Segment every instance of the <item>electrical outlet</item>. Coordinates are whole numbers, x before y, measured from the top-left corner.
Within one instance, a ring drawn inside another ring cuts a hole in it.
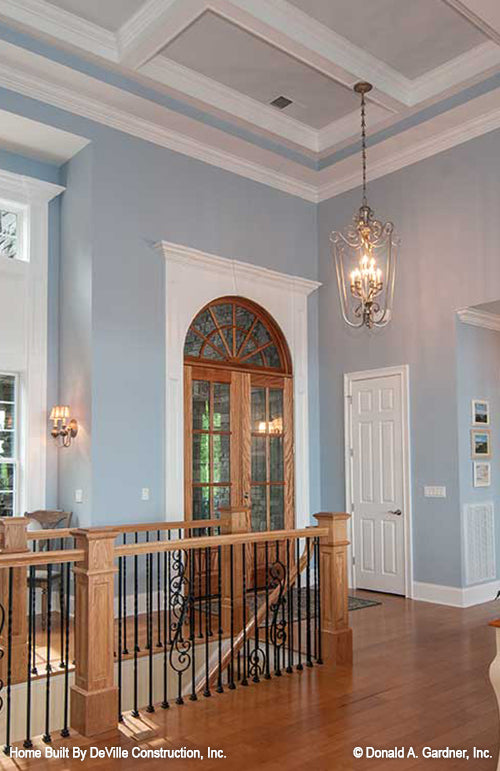
[[[424,486],[424,497],[442,498],[446,498],[446,486]]]
[[[148,501],[150,496],[150,492],[149,488],[145,487],[143,487],[141,493],[141,500],[144,501]]]
[[[83,503],[83,490],[81,489],[76,489],[75,492],[75,502],[80,504]]]

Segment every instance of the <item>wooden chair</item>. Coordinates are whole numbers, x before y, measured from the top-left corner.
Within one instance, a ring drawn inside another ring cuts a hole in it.
[[[71,524],[72,512],[68,512],[60,510],[39,510],[32,512],[25,512],[24,516],[29,519],[35,522],[44,530],[51,529],[69,528]],[[47,618],[48,582],[47,567],[41,567],[36,569],[35,574],[35,594],[37,589],[41,589],[42,611],[42,629],[46,629]],[[60,600],[60,611],[62,614],[62,573],[53,569],[51,575],[51,590],[58,589]],[[49,551],[49,541],[46,540],[34,543],[36,551]]]

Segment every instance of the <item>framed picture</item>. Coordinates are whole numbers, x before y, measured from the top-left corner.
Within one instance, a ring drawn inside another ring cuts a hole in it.
[[[482,425],[490,425],[490,419],[489,402],[485,400],[478,400],[474,399],[472,402],[472,424],[477,426]]]
[[[491,464],[488,462],[477,461],[473,463],[473,487],[489,487],[491,484]]]
[[[491,449],[490,430],[486,429],[471,429],[471,457],[481,459],[491,457]]]

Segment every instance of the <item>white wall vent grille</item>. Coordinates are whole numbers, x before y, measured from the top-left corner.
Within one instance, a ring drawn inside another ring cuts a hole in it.
[[[465,542],[465,581],[467,585],[478,583],[484,581],[495,579],[496,575],[495,540],[494,517],[494,503],[481,503],[479,504],[467,504],[464,508]]]

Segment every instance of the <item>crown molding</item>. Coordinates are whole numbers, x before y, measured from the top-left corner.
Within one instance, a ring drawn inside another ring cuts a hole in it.
[[[11,172],[6,171],[2,169],[0,172],[0,194],[2,199],[12,198],[15,203],[27,205],[31,203],[47,203],[65,191],[65,187],[36,178]]]
[[[115,34],[99,26],[44,0],[2,0],[0,8],[0,16],[31,28],[90,53],[115,62],[119,61],[117,41]]]
[[[282,137],[311,151],[318,151],[318,134],[317,130],[246,95],[164,57],[159,56],[141,67],[139,73],[176,90],[180,91],[215,108],[226,112],[269,132]]]
[[[369,172],[371,181],[410,165],[494,130],[500,128],[500,108],[495,108],[477,116],[462,121],[459,125],[436,132],[429,138],[418,140],[402,150],[389,150],[386,156],[376,160],[371,160]],[[336,178],[318,186],[318,201],[323,201],[355,188],[361,184],[359,168],[342,177],[338,177],[338,168]],[[388,140],[377,147],[381,150],[392,140]],[[335,173],[335,165],[328,170],[333,176]]]
[[[495,331],[500,331],[500,315],[485,311],[480,311],[473,308],[465,308],[457,311],[457,316],[462,323]]]
[[[420,76],[412,81],[411,92],[411,104],[416,105],[432,97],[443,93],[457,85],[462,84],[494,68],[500,68],[500,46],[491,41],[486,41],[467,52]]]
[[[155,249],[164,255],[165,261],[181,264],[187,267],[191,266],[196,267],[204,266],[212,272],[222,272],[227,275],[228,271],[240,276],[264,282],[285,291],[307,296],[318,289],[322,284],[316,281],[288,274],[229,258],[225,258],[182,245],[162,240],[154,245]]]

